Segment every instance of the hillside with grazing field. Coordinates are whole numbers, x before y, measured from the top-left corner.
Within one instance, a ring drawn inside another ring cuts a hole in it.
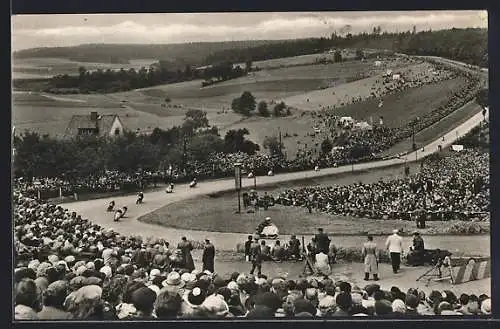
[[[96,111],[102,114],[118,114],[127,129],[149,131],[156,127],[164,129],[181,124],[187,110],[194,108],[206,111],[210,124],[219,127],[221,135],[231,129],[246,128],[250,131],[250,139],[262,145],[266,136],[278,135],[278,130],[282,131],[282,138],[288,157],[294,157],[298,151],[312,148],[317,151],[322,140],[332,135],[332,131],[325,129],[324,120],[319,113],[324,110],[339,116],[351,116],[357,120],[376,121],[383,115],[385,125],[392,127],[403,125],[416,116],[429,112],[465,84],[464,78],[419,59],[392,56],[362,61],[354,60],[337,63],[293,66],[285,68],[278,68],[293,63],[305,63],[304,55],[299,57],[268,61],[276,68],[252,72],[246,76],[202,88],[201,79],[105,95],[99,94],[55,95],[31,93],[16,93],[13,98],[13,120],[18,132],[28,129],[59,136],[65,129],[72,115]],[[258,116],[246,118],[233,112],[230,107],[233,99],[240,96],[243,91],[249,91],[256,97],[256,101],[267,100],[271,111],[275,102],[283,101],[292,108],[292,116],[277,118],[265,118]],[[383,77],[387,72],[400,74],[401,80],[393,80],[391,76]],[[455,121],[451,120],[445,126],[452,126]],[[315,127],[322,130],[318,133],[313,132]],[[307,61],[317,55],[308,55]],[[384,106],[379,107],[381,100]],[[440,132],[435,130],[432,135]]]

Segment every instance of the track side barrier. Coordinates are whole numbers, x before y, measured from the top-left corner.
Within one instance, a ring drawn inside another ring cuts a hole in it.
[[[467,282],[472,281],[479,280],[491,277],[491,259],[476,259],[472,258],[465,264],[462,263],[458,266],[453,266],[459,264],[452,264],[453,284],[458,284]]]

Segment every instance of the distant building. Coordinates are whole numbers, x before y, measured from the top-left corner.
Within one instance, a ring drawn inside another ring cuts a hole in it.
[[[65,138],[73,138],[78,136],[93,135],[104,137],[114,137],[123,136],[124,132],[124,128],[119,116],[115,114],[111,115],[100,115],[96,112],[91,112],[90,115],[73,115],[64,134]]]

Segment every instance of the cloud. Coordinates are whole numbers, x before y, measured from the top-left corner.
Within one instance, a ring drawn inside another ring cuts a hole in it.
[[[122,15],[128,19],[115,17],[107,23],[104,15],[89,16],[88,22],[84,24],[82,19],[71,21],[65,18],[64,25],[56,26],[52,25],[43,27],[45,21],[50,21],[54,15],[46,18],[38,16],[36,24],[18,23],[22,21],[27,22],[28,17],[14,17],[13,28],[13,48],[17,49],[30,47],[75,45],[85,43],[174,43],[204,41],[299,38],[317,36],[328,36],[335,30],[339,30],[347,24],[351,26],[353,33],[371,31],[372,27],[379,25],[385,30],[390,31],[410,30],[414,24],[419,29],[438,29],[456,27],[487,27],[487,19],[484,12],[435,12],[415,14],[408,12],[382,14],[378,13],[305,13],[227,14],[201,14],[189,16],[189,14],[168,14],[151,16],[150,22],[145,16],[133,15]],[[238,22],[238,15],[242,16]]]

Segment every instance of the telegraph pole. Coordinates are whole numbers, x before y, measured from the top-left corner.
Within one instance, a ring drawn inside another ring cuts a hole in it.
[[[186,136],[184,132],[183,137],[183,147],[182,164],[182,168],[184,174],[186,171],[186,153],[187,145]]]
[[[281,131],[280,127],[278,127],[279,137],[279,157],[281,163],[282,157],[282,140]]]

